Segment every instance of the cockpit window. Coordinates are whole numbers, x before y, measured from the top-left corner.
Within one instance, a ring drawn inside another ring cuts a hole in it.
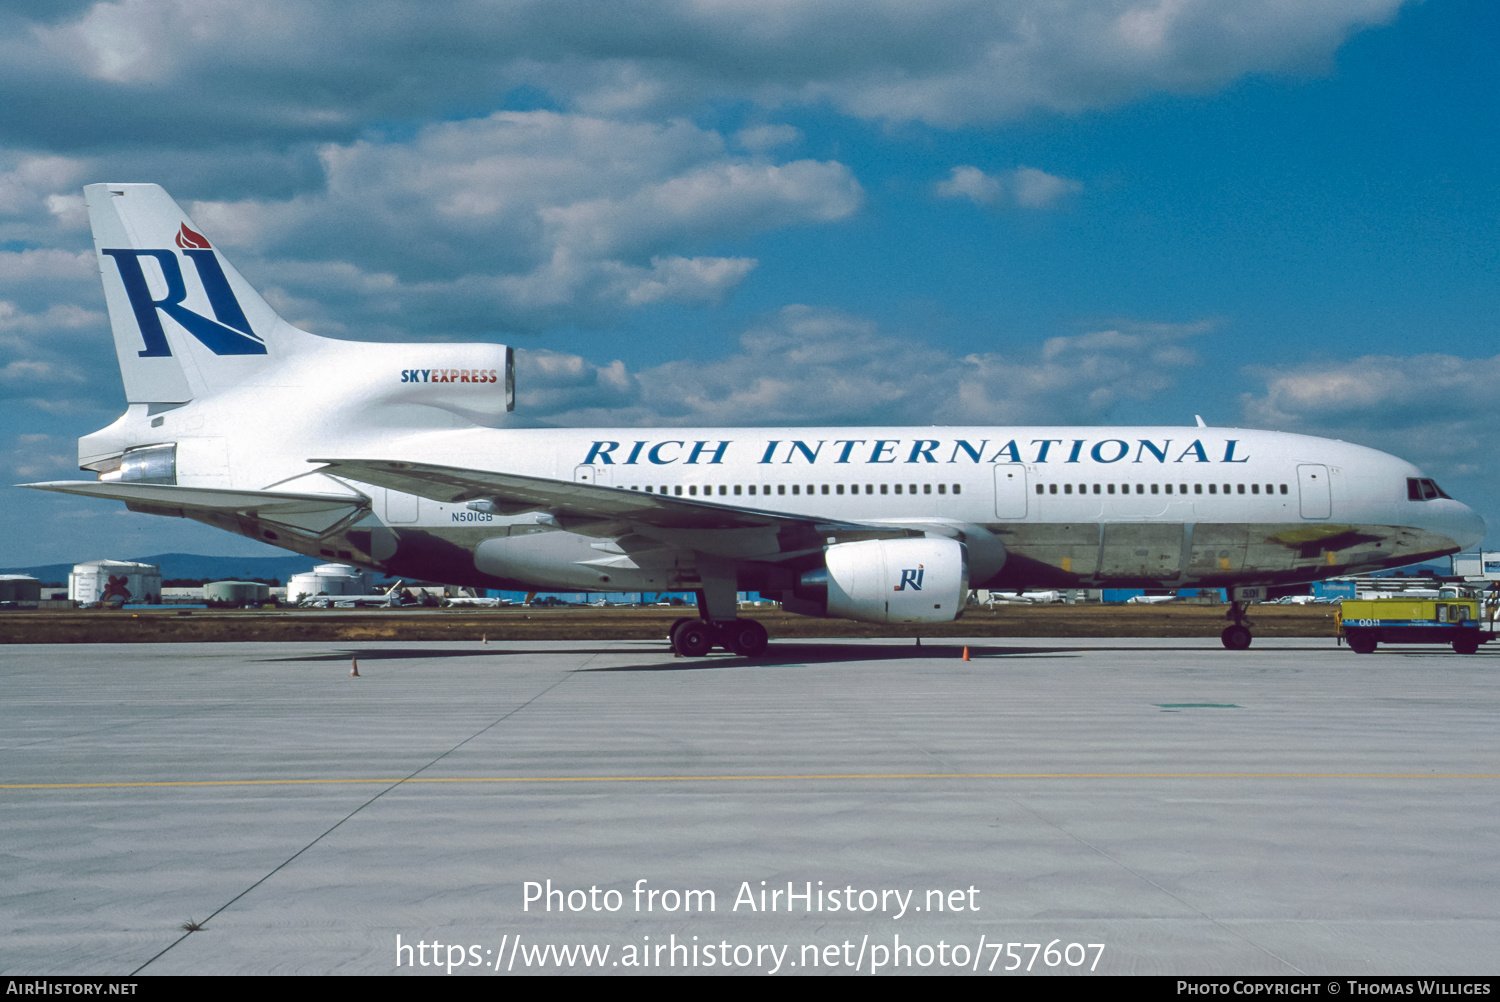
[[[1407,478],[1408,499],[1415,501],[1424,501],[1439,498],[1452,499],[1431,478]]]

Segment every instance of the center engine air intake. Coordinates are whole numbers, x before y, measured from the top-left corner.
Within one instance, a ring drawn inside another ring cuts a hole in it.
[[[382,388],[379,398],[395,403],[411,403],[432,406],[479,418],[500,416],[515,409],[515,369],[514,350],[504,345],[481,343],[458,344],[402,345],[378,346],[359,344],[360,355],[363,367],[376,376],[375,385]],[[383,355],[391,361],[383,366],[375,362]]]
[[[965,545],[948,537],[914,539],[876,540],[836,544],[826,550],[825,568],[803,573],[797,590],[802,597],[823,602],[828,616],[883,623],[925,623],[953,621],[962,613],[968,592],[968,563]]]

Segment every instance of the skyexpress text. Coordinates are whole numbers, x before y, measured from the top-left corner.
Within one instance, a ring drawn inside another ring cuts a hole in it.
[[[1000,445],[990,440],[892,439],[775,440],[739,445],[732,440],[708,441],[679,440],[593,441],[582,465],[720,465],[732,450],[757,454],[759,465],[833,465],[973,463],[1062,464],[1092,462],[1102,464],[1246,463],[1250,457],[1238,454],[1241,440],[1108,439],[1055,439],[1009,440]]]
[[[402,369],[400,382],[405,383],[430,382],[434,383],[451,382],[495,383],[499,381],[499,374],[497,369],[458,369],[447,368],[443,369]]]

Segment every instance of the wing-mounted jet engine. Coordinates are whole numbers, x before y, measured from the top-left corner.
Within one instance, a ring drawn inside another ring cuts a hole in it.
[[[802,573],[796,591],[797,596],[820,607],[823,615],[879,623],[924,623],[949,622],[962,614],[969,588],[967,546],[953,538],[921,538],[870,540],[835,544],[827,548],[822,568]]]

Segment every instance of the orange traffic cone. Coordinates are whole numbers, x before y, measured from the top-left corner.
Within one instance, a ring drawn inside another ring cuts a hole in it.
[[[962,660],[966,662],[970,661],[969,649],[968,646],[964,646],[962,656]]]
[[[351,666],[350,677],[361,677],[358,669],[357,658],[351,660]]]
[[[482,643],[483,645],[487,645],[487,635],[482,634]]]

